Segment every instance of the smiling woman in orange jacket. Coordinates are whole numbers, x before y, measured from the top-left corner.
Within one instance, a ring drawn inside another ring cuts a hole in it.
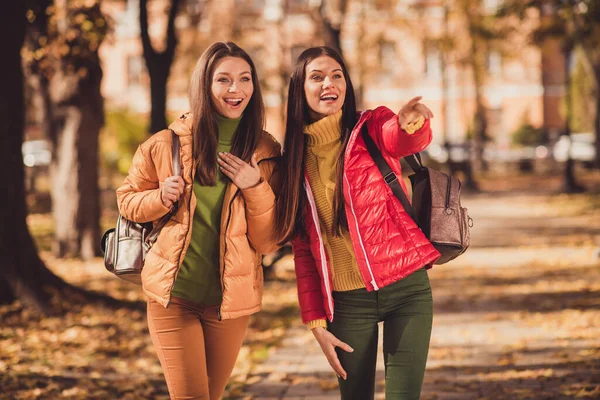
[[[140,146],[135,154],[127,179],[117,191],[119,210],[124,217],[136,222],[155,221],[167,213],[175,201],[179,202],[178,211],[162,230],[156,242],[147,255],[142,273],[142,288],[148,299],[148,327],[164,372],[172,399],[204,398],[217,399],[221,397],[238,355],[251,314],[260,310],[263,291],[261,256],[277,249],[274,231],[276,193],[278,189],[278,159],[282,152],[277,141],[264,130],[264,108],[254,64],[246,52],[234,44],[218,42],[208,48],[200,58],[192,75],[190,91],[191,113],[183,115],[169,126],[180,138],[182,175],[174,177],[171,159],[171,134],[169,130],[158,132]]]

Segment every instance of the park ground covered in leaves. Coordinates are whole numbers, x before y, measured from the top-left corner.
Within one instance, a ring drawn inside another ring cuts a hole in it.
[[[600,399],[600,261],[595,254],[600,238],[600,201],[597,192],[579,195],[556,195],[551,193],[521,194],[494,190],[485,194],[471,196],[466,201],[475,220],[473,247],[455,263],[435,267],[430,273],[436,310],[432,343],[423,394],[423,399]],[[54,259],[47,251],[42,251],[42,257],[49,267],[63,278],[80,287],[109,295],[122,301],[115,305],[83,297],[72,297],[66,314],[50,318],[37,314],[18,302],[0,307],[0,399],[168,399],[168,392],[147,331],[143,295],[138,287],[118,280],[104,270],[100,259],[87,262]],[[266,283],[264,310],[254,317],[227,393],[228,399],[256,399],[268,394],[269,377],[277,377],[281,389],[271,398],[290,398],[291,388],[314,382],[314,388],[293,398],[336,396],[336,382],[332,372],[276,373],[279,366],[271,361],[293,332],[302,332],[298,315],[292,260],[289,254],[277,264],[273,279]],[[50,216],[34,213],[29,222],[32,231],[43,240]],[[310,341],[306,346],[290,350],[310,353],[315,345]],[[378,371],[379,393],[383,384],[383,374]],[[326,365],[325,359],[316,351],[313,356]]]

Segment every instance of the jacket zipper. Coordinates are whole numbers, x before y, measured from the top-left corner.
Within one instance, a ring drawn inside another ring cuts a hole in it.
[[[449,176],[447,176],[447,185],[446,202],[445,207],[447,210],[450,206],[451,187],[451,177]]]
[[[309,185],[308,179],[305,178],[305,189],[308,195],[309,205],[311,209],[311,213],[316,229],[319,240],[319,247],[321,259],[321,264],[322,272],[326,288],[328,304],[330,309],[331,315],[331,319],[333,319],[334,308],[333,307],[333,302],[331,294],[331,289],[329,283],[329,277],[326,257],[325,254],[318,216],[316,214],[316,207],[313,195]]]
[[[235,199],[240,190],[239,187],[229,202],[229,207],[227,221],[225,225],[225,232],[224,234],[225,236],[231,219],[232,210],[232,206]],[[222,273],[219,271],[221,287],[221,294],[224,290],[224,276],[225,264],[223,260],[223,271]],[[217,308],[217,312],[218,320],[220,321],[222,320],[221,311],[221,305]],[[226,235],[223,242],[223,258],[226,252]],[[219,268],[220,271],[220,265]]]
[[[376,282],[365,248],[363,243],[358,224],[358,222],[354,208],[352,198],[353,197],[349,194],[348,198],[349,198],[350,207],[354,220],[356,226],[356,230],[360,246],[360,248],[362,251],[366,262],[367,268],[371,277],[371,283],[375,291],[380,289],[379,288]],[[349,181],[347,177],[346,171],[344,171],[344,178],[348,187],[349,191],[350,185]]]
[[[190,173],[191,183],[190,194],[188,204],[189,227],[184,238],[184,245],[191,232],[192,228],[193,218],[193,214],[191,204],[191,200],[194,193],[193,189],[195,171],[193,167],[193,161],[192,163],[192,167],[190,167]],[[183,261],[182,257],[186,256],[182,248],[182,250],[178,262],[177,270],[174,277],[173,282],[169,291],[169,299],[166,306],[170,304],[172,298],[171,293],[174,286]],[[190,147],[192,147],[192,151],[191,153],[193,158],[193,139]],[[180,151],[180,158],[181,156],[181,149]],[[183,164],[181,166],[183,169]]]
[[[225,234],[226,234],[231,218],[232,211],[231,209],[234,201],[236,197],[241,190],[238,188],[231,200],[229,204],[229,211],[227,221],[225,225]],[[223,274],[219,271],[221,286],[221,291],[223,294],[224,286],[224,275],[225,265],[223,260]],[[217,309],[217,316],[219,321],[223,320],[222,319],[221,310],[221,304]],[[264,161],[275,159],[277,157],[273,157],[269,158],[262,159],[256,163],[259,164]],[[224,240],[223,249],[223,256],[226,252],[226,240]],[[220,271],[220,265],[219,268]]]

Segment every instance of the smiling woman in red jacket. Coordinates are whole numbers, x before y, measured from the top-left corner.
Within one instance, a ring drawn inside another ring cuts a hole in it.
[[[374,395],[378,331],[378,323],[383,321],[386,376],[386,399],[419,399],[423,379],[432,327],[432,297],[426,270],[440,255],[405,211],[384,180],[368,151],[360,132],[364,125],[395,174],[401,176],[400,158],[423,150],[431,141],[430,119],[433,115],[418,97],[411,100],[396,114],[384,106],[357,114],[352,84],[343,60],[333,49],[318,46],[304,51],[298,58],[290,81],[283,165],[283,186],[278,202],[277,226],[281,242],[292,240],[299,300],[303,322],[310,328],[339,379],[342,399],[372,399]]]

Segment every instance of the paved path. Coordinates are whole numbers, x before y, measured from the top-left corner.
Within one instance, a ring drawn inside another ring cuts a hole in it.
[[[558,212],[557,204],[546,204],[546,196],[479,196],[467,202],[476,225],[473,231],[473,247],[460,259],[444,266],[437,266],[430,274],[434,296],[435,310],[433,334],[422,399],[511,399],[524,398],[547,399],[600,398],[600,283],[600,269],[595,258],[595,242],[600,234],[600,217],[597,213],[580,217]],[[280,346],[272,350],[265,362],[255,367],[248,376],[241,399],[338,399],[337,382],[317,343],[304,327],[297,324],[290,328]],[[384,370],[380,351],[377,373],[377,399],[384,399]],[[281,260],[279,268],[291,267],[291,258]]]

